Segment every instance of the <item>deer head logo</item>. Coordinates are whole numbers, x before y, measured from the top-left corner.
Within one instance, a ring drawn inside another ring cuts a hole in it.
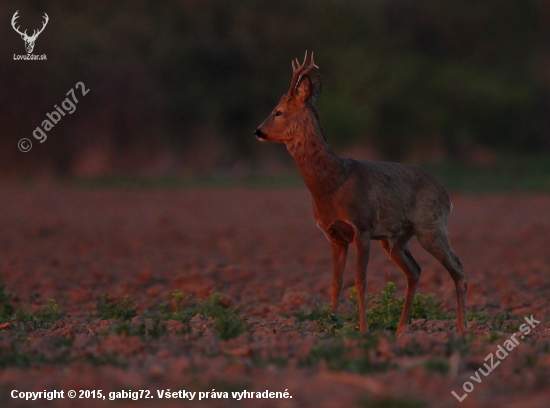
[[[43,31],[49,20],[48,14],[44,13],[45,20],[41,29],[39,30],[34,30],[32,36],[28,36],[26,32],[21,32],[17,26],[16,28],[16,21],[19,16],[17,10],[13,16],[11,21],[13,29],[20,34],[22,38],[25,42],[25,47],[28,54],[31,54],[34,48],[35,42],[39,34]]]

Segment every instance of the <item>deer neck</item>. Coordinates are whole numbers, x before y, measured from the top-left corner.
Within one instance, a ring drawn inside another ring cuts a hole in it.
[[[343,163],[343,159],[334,152],[324,137],[322,129],[318,121],[310,119],[296,128],[296,135],[292,140],[286,143],[288,151],[293,157],[304,180],[314,199],[324,197],[334,192],[344,183],[346,178]]]

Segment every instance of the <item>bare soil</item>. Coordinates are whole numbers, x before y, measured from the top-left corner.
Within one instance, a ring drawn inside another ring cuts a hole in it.
[[[0,274],[13,307],[39,316],[50,297],[56,301],[65,316],[46,324],[19,316],[0,326],[0,406],[115,406],[302,407],[550,407],[550,253],[547,246],[550,233],[550,195],[451,196],[454,206],[449,225],[452,245],[465,267],[469,286],[467,308],[490,317],[490,321],[472,321],[470,335],[458,336],[454,320],[414,320],[402,335],[387,329],[362,336],[354,332],[352,321],[347,334],[324,333],[316,321],[298,318],[330,301],[331,263],[329,244],[312,217],[310,194],[304,189],[192,189],[187,191],[88,189],[48,186],[27,188],[3,187],[0,191]],[[198,314],[187,323],[169,319],[155,321],[152,317],[177,289],[194,302],[220,292],[225,306],[233,307],[249,327],[241,335],[224,341],[212,320]],[[423,269],[418,291],[441,302],[441,309],[456,314],[455,288],[449,274],[412,239],[411,250]],[[541,322],[479,383],[471,379],[489,353],[493,353],[524,323],[511,317],[497,324],[493,318],[506,313],[519,319],[531,315]],[[397,297],[404,297],[405,277],[374,242],[368,271],[369,293],[379,293],[389,281],[397,283]],[[127,295],[135,303],[137,316],[126,322],[98,317],[97,303],[103,293],[119,303]],[[228,392],[229,399],[211,398],[200,400],[158,399],[157,390],[204,392]],[[28,402],[10,397],[12,390],[24,391],[65,390],[65,399]],[[231,391],[288,391],[292,399],[231,399]],[[109,392],[150,390],[155,399],[109,401]],[[106,399],[67,399],[67,390],[101,390]],[[350,249],[344,287],[354,286],[354,251]],[[463,395],[463,382],[470,381],[474,388],[460,404],[450,391]],[[116,327],[148,327],[146,333],[117,332]],[[351,312],[354,306],[345,292],[340,312]],[[155,334],[149,330],[155,323],[161,330]]]

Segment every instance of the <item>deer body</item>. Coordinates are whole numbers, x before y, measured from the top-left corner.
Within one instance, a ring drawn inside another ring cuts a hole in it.
[[[466,331],[465,308],[465,296],[467,288],[462,265],[450,246],[446,224],[452,205],[444,188],[435,178],[418,166],[393,163],[372,163],[340,157],[335,153],[327,142],[322,130],[318,113],[312,102],[321,94],[321,79],[318,74],[312,81],[307,73],[315,66],[312,60],[307,68],[304,63],[296,68],[293,64],[295,74],[289,92],[283,96],[274,111],[255,132],[258,139],[265,141],[277,141],[285,143],[312,195],[314,218],[331,243],[333,263],[332,299],[332,310],[336,311],[341,292],[348,245],[354,243],[357,255],[356,285],[360,315],[360,331],[367,331],[364,304],[366,285],[366,271],[369,258],[371,240],[379,240],[383,249],[405,274],[408,282],[404,307],[398,327],[398,332],[408,321],[414,296],[420,275],[421,269],[408,249],[407,244],[411,237],[416,235],[421,245],[439,260],[449,272],[455,283],[458,303],[458,328],[460,332]]]

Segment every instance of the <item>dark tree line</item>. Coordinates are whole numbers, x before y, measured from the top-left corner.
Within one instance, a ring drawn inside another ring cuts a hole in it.
[[[531,153],[550,151],[550,4],[541,0],[397,0],[343,1],[321,0],[161,1],[6,1],[1,10],[0,117],[3,125],[0,157],[2,171],[23,167],[68,173],[87,152],[96,151],[96,161],[103,160],[116,168],[131,168],[137,162],[149,162],[158,151],[178,152],[195,167],[204,159],[227,164],[239,159],[257,160],[258,148],[251,131],[264,119],[287,88],[291,75],[290,60],[313,49],[324,80],[324,89],[318,105],[328,139],[339,146],[359,144],[376,147],[386,158],[403,159],[412,151],[438,145],[448,157],[460,155],[461,146],[474,144],[500,151]],[[48,139],[25,155],[17,150],[17,140],[28,136],[80,80],[92,91],[48,135]],[[51,21],[36,42],[35,54],[47,53],[48,61],[13,61],[13,54],[25,54],[23,41],[9,23],[14,12],[19,9],[21,27],[40,28],[42,12],[48,12]],[[210,150],[212,158],[202,157]]]

